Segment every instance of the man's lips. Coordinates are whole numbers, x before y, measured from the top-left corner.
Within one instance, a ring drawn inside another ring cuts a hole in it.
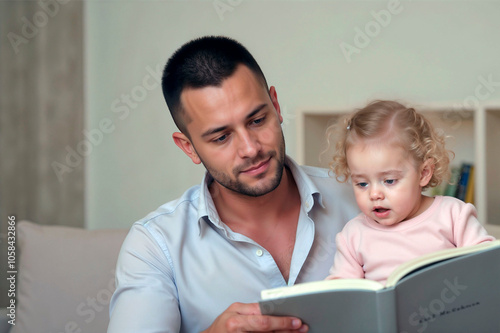
[[[250,167],[239,172],[249,174],[258,173],[264,170],[267,166],[268,165],[271,158],[269,158],[264,161],[262,161],[256,165]]]

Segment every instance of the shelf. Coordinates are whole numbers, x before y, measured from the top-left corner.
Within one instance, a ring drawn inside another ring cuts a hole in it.
[[[486,206],[488,219],[488,223],[500,226],[500,108],[496,109],[485,109],[486,130],[485,137],[485,163],[486,167],[485,180],[487,204]]]
[[[474,112],[471,110],[463,111],[458,115],[453,111],[441,108],[437,109],[427,109],[421,111],[433,124],[437,130],[442,129],[447,137],[447,148],[455,152],[455,157],[451,164],[459,166],[463,163],[473,163],[475,159],[474,131]],[[301,115],[302,122],[298,121],[303,125],[300,131],[299,138],[301,142],[299,149],[298,159],[305,164],[323,167],[328,167],[331,151],[325,152],[327,147],[326,138],[326,130],[328,126],[347,114],[345,111],[333,111],[303,111]]]

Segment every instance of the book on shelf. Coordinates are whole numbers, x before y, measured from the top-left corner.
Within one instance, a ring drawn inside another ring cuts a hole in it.
[[[475,177],[475,169],[474,165],[471,165],[469,172],[468,182],[467,183],[465,196],[464,200],[467,204],[468,203],[474,204],[474,197]]]
[[[446,187],[444,193],[444,195],[448,196],[455,197],[457,191],[458,183],[460,179],[460,176],[461,168],[456,166],[452,166],[454,167],[451,167],[451,174],[449,182]]]
[[[455,197],[465,202],[465,198],[470,177],[470,173],[472,165],[468,163],[463,163],[461,167],[460,175],[457,188],[456,191]]]
[[[474,204],[474,192],[475,180],[474,171],[475,169],[473,164],[469,163],[463,163],[459,166],[453,166],[451,169],[451,175],[449,183],[441,190],[443,192],[442,195],[451,196],[459,199],[465,202],[469,203]],[[439,195],[439,190],[434,190],[436,191],[430,192],[434,195]]]
[[[303,283],[292,286],[263,290],[261,294],[260,306],[262,314],[292,316],[300,318],[310,327],[309,333],[340,332],[398,333],[411,332],[500,332],[500,239],[471,246],[444,250],[425,255],[407,262],[395,269],[384,286],[377,282],[364,279],[337,279]]]

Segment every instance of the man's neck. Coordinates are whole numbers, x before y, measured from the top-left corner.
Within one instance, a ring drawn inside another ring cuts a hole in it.
[[[269,193],[257,197],[253,197],[239,194],[225,188],[214,181],[211,186],[211,191],[214,203],[222,221],[229,226],[235,231],[241,227],[243,231],[252,225],[256,227],[264,225],[268,223],[274,223],[283,213],[297,205],[300,200],[300,196],[292,174],[288,168],[284,168],[283,176],[277,188]]]

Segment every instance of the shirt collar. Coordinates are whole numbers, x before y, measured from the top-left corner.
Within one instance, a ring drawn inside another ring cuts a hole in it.
[[[198,218],[199,234],[201,237],[205,227],[206,228],[210,222],[219,229],[227,233],[226,227],[220,219],[208,187],[213,181],[212,176],[206,171],[201,183],[200,194],[198,206]],[[315,203],[317,203],[324,207],[321,194],[315,185],[304,170],[290,157],[286,155],[285,160],[285,164],[290,170],[293,176],[301,198],[301,203],[307,213],[314,207]]]
[[[286,158],[285,165],[287,165],[292,173],[300,194],[302,205],[305,209],[308,214],[317,202],[319,204],[324,208],[322,196],[320,192],[316,186],[307,174],[294,160],[287,156]]]
[[[221,222],[217,211],[210,192],[208,187],[213,181],[213,177],[206,171],[201,183],[200,194],[198,206],[198,217],[199,235],[201,236],[204,229],[208,223],[212,223],[219,228],[223,229],[222,222]]]

